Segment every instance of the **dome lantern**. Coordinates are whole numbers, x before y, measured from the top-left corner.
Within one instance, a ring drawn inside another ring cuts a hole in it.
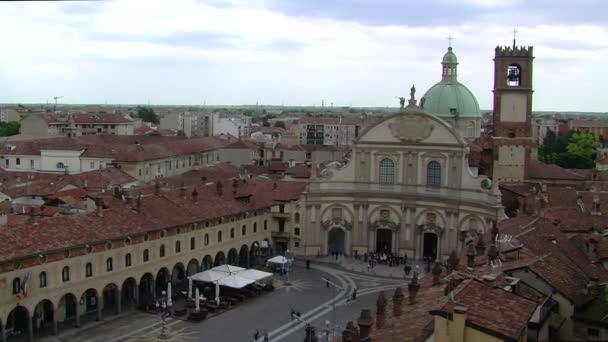
[[[447,53],[443,56],[442,65],[442,82],[457,82],[457,66],[458,64],[456,55],[452,51],[452,47],[450,46]]]

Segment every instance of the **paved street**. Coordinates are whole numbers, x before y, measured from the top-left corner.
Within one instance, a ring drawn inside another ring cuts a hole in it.
[[[283,278],[275,277],[276,290],[258,297],[249,299],[233,308],[199,323],[195,323],[173,319],[168,324],[172,337],[169,341],[252,341],[255,329],[261,331],[267,330],[271,341],[301,341],[304,336],[305,324],[311,324],[316,327],[319,339],[323,341],[328,331],[334,327],[337,334],[341,333],[347,322],[356,318],[362,308],[373,308],[379,291],[385,290],[388,298],[396,286],[405,287],[406,280],[386,277],[398,272],[399,268],[379,268],[368,273],[366,268],[358,270],[356,261],[352,260],[349,264],[342,264],[357,271],[347,270],[336,265],[324,262],[314,262],[311,270],[306,270],[302,263],[297,263],[289,277],[289,285],[284,285]],[[160,319],[155,315],[134,311],[99,323],[93,323],[80,329],[73,329],[66,331],[57,337],[48,337],[40,340],[50,342],[76,341],[105,342],[135,342],[156,341],[160,328]],[[291,319],[290,314],[291,309],[301,313],[301,321]],[[357,298],[354,302],[350,298],[353,288],[357,288]],[[336,286],[326,287],[326,282],[322,279],[328,277]]]

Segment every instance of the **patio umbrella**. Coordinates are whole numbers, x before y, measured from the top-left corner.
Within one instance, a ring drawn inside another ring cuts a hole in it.
[[[192,291],[193,281],[191,277],[188,277],[188,297],[189,299],[192,298]]]
[[[171,282],[168,282],[167,289],[167,304],[168,306],[172,306],[172,286]]]
[[[218,283],[220,285],[229,287],[239,289],[244,287],[255,282],[254,280],[241,277],[238,273],[236,274],[232,274],[219,280]]]
[[[216,304],[219,305],[220,305],[220,290],[219,281],[216,281],[215,284],[216,284],[215,289],[215,295]]]
[[[195,297],[196,295],[195,302],[195,311],[198,312],[200,311],[200,303],[199,290],[198,286],[195,290]]]
[[[225,264],[223,265],[217,266],[211,269],[211,270],[216,271],[227,273],[234,273],[245,270],[245,268],[234,266]]]
[[[258,281],[272,276],[274,274],[270,273],[261,271],[254,269],[246,269],[248,270],[241,271],[237,273],[238,276],[256,281]]]
[[[191,277],[194,281],[209,282],[215,282],[220,279],[227,276],[229,274],[228,273],[215,270],[205,270],[207,271],[200,272],[191,276],[190,279]]]
[[[268,259],[269,264],[270,263],[279,264],[286,264],[290,262],[291,261],[287,258],[283,256],[275,256],[275,257]]]

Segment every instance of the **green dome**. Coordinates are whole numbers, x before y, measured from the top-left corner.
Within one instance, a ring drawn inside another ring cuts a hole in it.
[[[452,52],[452,48],[450,46],[447,53],[443,56],[442,65],[443,63],[450,64],[458,64],[457,58],[455,54]]]
[[[458,82],[447,82],[441,81],[430,88],[424,95],[424,110],[428,113],[441,117],[450,116],[455,116],[454,109],[459,116],[464,117],[480,117],[480,111],[478,103],[472,92],[465,86]]]
[[[452,52],[452,47],[449,47],[442,61],[442,80],[427,91],[424,96],[424,110],[428,113],[441,117],[451,117],[457,115],[464,117],[480,117],[480,111],[478,103],[475,97],[471,91],[457,80],[457,66],[458,64],[456,55]]]

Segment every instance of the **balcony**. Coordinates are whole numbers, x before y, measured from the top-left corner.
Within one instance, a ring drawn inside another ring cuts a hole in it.
[[[273,218],[280,219],[288,220],[290,215],[288,214],[290,213],[276,211],[276,212],[274,211],[271,213]]]
[[[288,240],[290,237],[290,233],[286,231],[274,231],[272,232],[271,233],[271,237],[274,239],[281,239]]]

